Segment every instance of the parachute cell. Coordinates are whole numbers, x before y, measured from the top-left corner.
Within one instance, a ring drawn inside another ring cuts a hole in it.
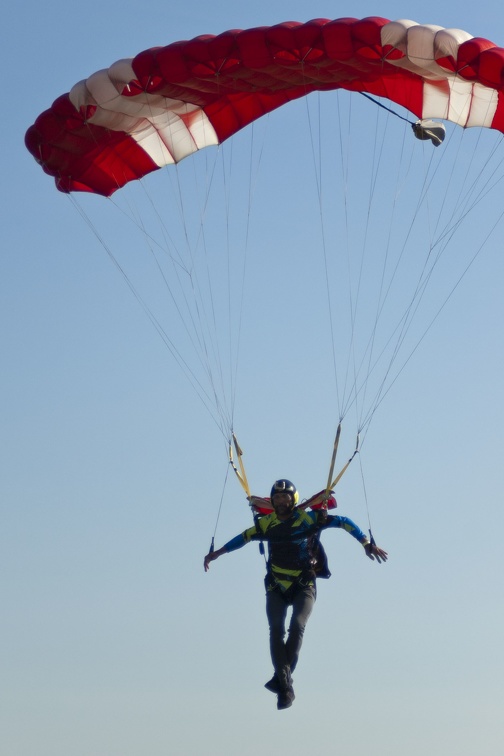
[[[87,191],[109,196],[118,188],[163,166],[177,162],[204,147],[219,144],[256,119],[293,100],[315,91],[342,89],[386,97],[409,110],[419,119],[443,118],[464,127],[481,126],[504,131],[503,89],[504,49],[460,30],[373,17],[364,19],[316,19],[304,24],[289,22],[270,27],[228,31],[217,36],[203,36],[144,51],[132,59],[124,59],[78,83],[41,115],[26,134],[26,146],[48,174],[54,177],[59,191]]]

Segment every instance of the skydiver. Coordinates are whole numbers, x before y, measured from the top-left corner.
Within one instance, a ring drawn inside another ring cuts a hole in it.
[[[266,611],[270,633],[270,651],[275,674],[264,686],[278,696],[277,709],[285,709],[291,706],[295,698],[291,675],[297,664],[305,627],[312,611],[316,598],[316,552],[319,545],[318,538],[320,531],[329,528],[342,528],[363,545],[367,557],[380,563],[387,560],[389,554],[369,540],[353,521],[346,517],[332,516],[312,510],[308,512],[295,507],[299,500],[299,495],[293,483],[285,478],[275,481],[271,490],[271,500],[274,512],[256,520],[255,524],[217,550],[206,555],[204,561],[205,572],[209,570],[210,563],[224,554],[239,549],[251,541],[267,541],[269,554],[265,581],[266,589]],[[284,643],[286,614],[289,606],[293,607],[287,638]]]

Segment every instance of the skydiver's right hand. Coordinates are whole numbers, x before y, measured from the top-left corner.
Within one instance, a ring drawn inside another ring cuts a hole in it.
[[[214,560],[216,558],[215,553],[216,552],[210,552],[205,556],[204,561],[204,569],[206,573],[209,570],[210,562]]]
[[[216,551],[209,552],[204,559],[204,569],[206,573],[209,569],[210,562],[215,560],[221,556],[222,554],[227,553],[226,549],[223,547]]]

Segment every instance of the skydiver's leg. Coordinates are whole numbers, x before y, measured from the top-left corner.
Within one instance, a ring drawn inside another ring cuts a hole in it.
[[[296,591],[292,604],[293,609],[288,636],[285,646],[287,662],[290,667],[292,673],[297,665],[300,650],[302,645],[305,628],[314,606],[316,598],[316,586],[306,586]]]
[[[266,598],[266,611],[269,625],[270,635],[270,647],[271,657],[276,676],[278,680],[280,688],[284,689],[291,686],[291,681],[290,672],[285,643],[284,644],[285,628],[285,622],[288,605],[279,590],[267,591]]]

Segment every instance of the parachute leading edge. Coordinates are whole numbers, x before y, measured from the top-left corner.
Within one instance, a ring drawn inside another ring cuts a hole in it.
[[[59,191],[87,191],[109,196],[128,182],[168,164],[175,163],[206,146],[219,144],[247,125],[284,104],[318,90],[327,91],[341,88],[387,98],[411,111],[419,120],[414,133],[421,138],[440,139],[438,127],[425,126],[425,119],[439,118],[466,127],[478,125],[504,131],[504,50],[485,39],[475,38],[464,31],[402,20],[391,22],[378,16],[363,19],[316,19],[305,23],[289,22],[270,27],[228,31],[216,36],[203,36],[142,52],[134,58],[122,60],[78,83],[40,116],[26,134],[26,146],[47,173],[55,178]]]

